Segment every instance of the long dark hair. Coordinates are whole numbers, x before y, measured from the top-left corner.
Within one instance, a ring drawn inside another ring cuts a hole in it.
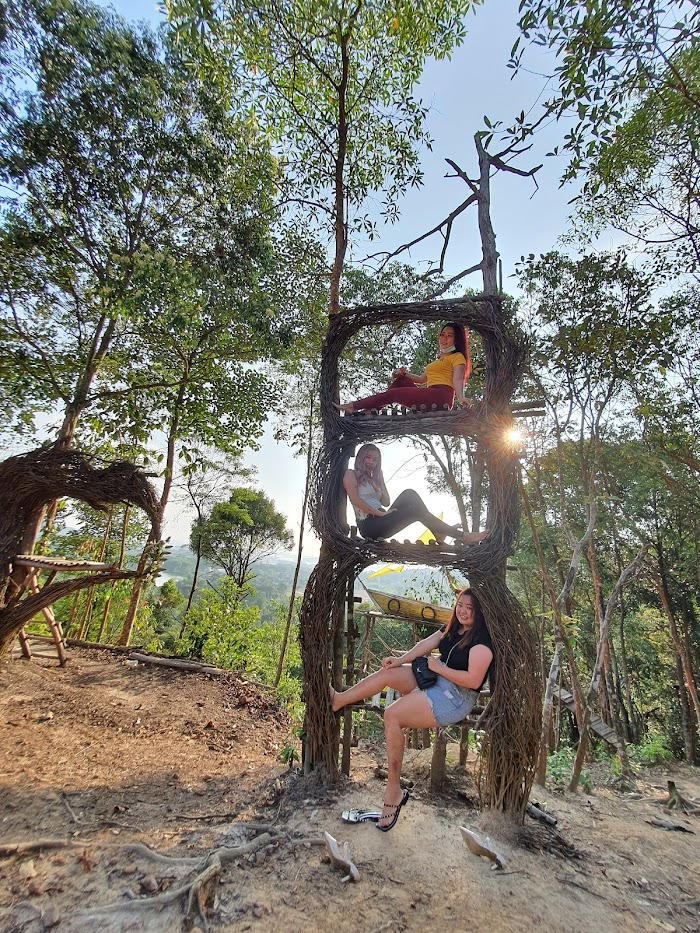
[[[378,456],[377,470],[381,473],[381,453],[378,447],[373,444],[369,443],[361,446],[356,455],[354,464],[354,468],[358,485],[364,480],[368,481],[375,489],[379,493],[381,493],[381,483],[366,471],[365,466],[365,457],[368,452],[375,452]]]
[[[474,623],[464,635],[458,644],[459,649],[470,646],[476,642],[490,644],[490,636],[481,605],[477,595],[471,587],[466,587],[457,593],[450,620],[447,624],[444,635],[446,637],[454,626],[459,626],[459,622],[457,618],[456,609],[457,603],[463,595],[468,595],[472,597],[474,609]]]
[[[463,355],[466,361],[465,374],[464,382],[468,379],[471,373],[471,362],[469,348],[468,331],[463,325],[455,322],[448,322],[441,327],[440,334],[445,327],[451,327],[455,335],[454,342],[455,350]]]

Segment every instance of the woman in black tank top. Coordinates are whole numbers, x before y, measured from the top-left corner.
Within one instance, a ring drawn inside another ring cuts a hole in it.
[[[331,702],[334,713],[346,706],[371,697],[390,686],[402,696],[384,710],[384,725],[386,738],[388,778],[382,815],[376,826],[386,832],[395,825],[401,809],[408,799],[408,792],[403,793],[400,786],[400,775],[403,756],[405,728],[425,728],[443,726],[459,721],[470,712],[492,665],[494,655],[488,631],[477,595],[470,587],[459,592],[448,626],[424,639],[400,657],[391,657],[383,659],[381,669],[341,693],[331,688]],[[410,662],[419,657],[427,657],[427,667],[437,674],[437,683],[425,690],[419,690]],[[436,649],[440,651],[440,658],[431,653]]]

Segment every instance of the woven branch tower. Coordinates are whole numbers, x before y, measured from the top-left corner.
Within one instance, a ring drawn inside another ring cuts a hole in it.
[[[311,500],[312,523],[322,542],[319,561],[305,589],[300,616],[300,634],[307,713],[305,767],[320,769],[332,781],[338,777],[338,732],[330,705],[328,685],[332,650],[342,632],[348,584],[368,565],[379,562],[417,563],[454,568],[464,574],[478,593],[493,641],[497,680],[484,725],[486,735],[479,774],[482,802],[522,819],[533,778],[539,740],[541,705],[541,686],[534,639],[518,603],[505,585],[505,565],[518,529],[517,453],[503,439],[512,422],[510,401],[525,362],[525,343],[505,325],[501,300],[497,295],[468,298],[358,307],[331,316],[321,356],[321,406],[325,440],[314,467]],[[348,537],[342,477],[358,444],[415,435],[438,435],[470,436],[483,451],[490,483],[486,523],[491,532],[480,545],[446,548]],[[331,407],[338,395],[338,363],[346,344],[361,328],[416,320],[428,322],[455,321],[480,334],[486,359],[485,396],[476,409],[408,414],[401,416],[342,417]]]

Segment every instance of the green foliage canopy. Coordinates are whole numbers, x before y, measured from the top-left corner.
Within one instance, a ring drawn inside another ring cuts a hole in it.
[[[15,0],[7,5],[0,50],[6,67],[0,87],[0,176],[6,186],[0,227],[0,288],[2,295],[0,393],[9,416],[4,427],[32,432],[34,412],[58,409],[64,419],[59,437],[70,444],[86,410],[96,415],[85,429],[91,439],[118,431],[142,445],[181,391],[202,403],[179,415],[179,429],[207,442],[217,441],[228,427],[240,446],[255,436],[268,398],[263,374],[245,369],[244,363],[282,352],[290,337],[287,323],[280,327],[257,286],[271,257],[267,220],[272,202],[276,169],[266,142],[246,113],[224,109],[214,92],[197,80],[172,44],[141,27],[132,28],[110,13],[83,0]],[[222,424],[223,405],[228,405],[229,421]],[[253,399],[246,407],[241,385]],[[208,404],[220,405],[207,420]]]
[[[520,26],[522,36],[513,46],[511,67],[521,68],[527,41],[555,52],[554,91],[546,100],[544,115],[534,122],[522,113],[508,133],[520,139],[529,137],[545,118],[573,118],[573,125],[565,135],[562,148],[570,159],[562,181],[582,175],[585,187],[578,205],[581,236],[590,236],[607,223],[640,240],[656,254],[663,272],[696,271],[700,263],[698,191],[700,131],[700,6],[692,0],[522,0]]]
[[[418,149],[430,142],[424,127],[426,107],[412,95],[427,57],[446,58],[465,35],[464,16],[480,0],[399,0],[371,2],[364,0],[258,0],[245,5],[227,1],[216,5],[199,0],[166,0],[165,6],[179,40],[206,57],[220,87],[237,89],[247,81],[252,106],[278,146],[279,156],[292,183],[288,195],[301,203],[305,212],[330,231],[335,243],[330,302],[331,311],[337,311],[340,279],[351,232],[359,230],[372,237],[375,221],[357,211],[371,192],[384,192],[383,214],[392,221],[397,215],[397,198],[408,186],[422,183]]]

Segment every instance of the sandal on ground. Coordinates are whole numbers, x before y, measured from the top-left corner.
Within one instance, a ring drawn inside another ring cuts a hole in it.
[[[393,828],[397,821],[402,807],[407,803],[410,796],[408,790],[405,790],[402,799],[397,805],[384,805],[380,819],[392,819],[387,825],[382,826],[378,822],[374,824],[379,831],[387,832]],[[391,811],[387,813],[384,811]]]
[[[376,823],[381,817],[381,812],[368,809],[350,809],[352,810],[343,811],[341,815],[341,821],[348,823],[357,823],[367,821],[374,822]]]

